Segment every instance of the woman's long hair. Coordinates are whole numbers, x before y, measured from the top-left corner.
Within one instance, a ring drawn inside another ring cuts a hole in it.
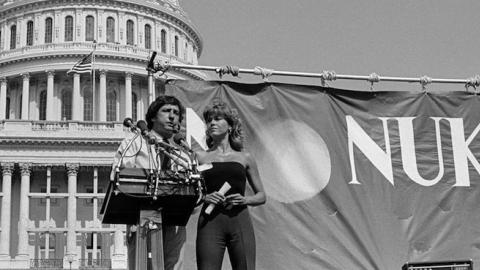
[[[236,109],[232,109],[224,102],[219,99],[214,99],[211,104],[204,110],[203,115],[204,120],[208,123],[214,118],[219,116],[224,118],[231,127],[228,136],[229,143],[232,149],[236,151],[242,151],[243,147],[244,136],[241,122]],[[208,147],[211,148],[213,145],[213,140],[209,133],[207,128],[206,135],[206,142]]]

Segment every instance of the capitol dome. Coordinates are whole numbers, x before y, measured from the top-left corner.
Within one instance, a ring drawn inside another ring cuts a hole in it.
[[[99,211],[109,182],[113,156],[121,140],[128,135],[121,123],[124,118],[143,119],[150,103],[164,91],[157,74],[149,74],[146,69],[148,60],[153,51],[157,52],[156,61],[167,61],[173,64],[197,65],[203,45],[199,32],[176,0],[0,0],[0,164],[2,180],[0,222],[0,269],[126,269],[125,226],[102,224]],[[193,70],[169,70],[165,76],[175,79],[206,79],[204,72]],[[93,51],[93,73],[67,73],[73,66]]]

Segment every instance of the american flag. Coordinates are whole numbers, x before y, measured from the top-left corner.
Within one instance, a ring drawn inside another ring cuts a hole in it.
[[[93,52],[90,53],[90,54],[86,56],[74,65],[67,73],[68,74],[72,72],[81,73],[91,73],[92,71],[92,66]]]

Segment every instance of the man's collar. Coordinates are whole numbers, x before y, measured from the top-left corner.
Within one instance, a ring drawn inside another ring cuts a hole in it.
[[[157,139],[162,140],[164,139],[163,136],[162,136],[154,130],[152,130],[154,129],[150,130],[150,133],[156,137]],[[170,139],[166,139],[169,141],[170,141]]]

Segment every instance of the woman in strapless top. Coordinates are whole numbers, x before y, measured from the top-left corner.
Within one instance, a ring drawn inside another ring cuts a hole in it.
[[[198,154],[200,164],[212,164],[212,168],[203,172],[207,194],[204,199],[204,205],[198,221],[196,245],[197,266],[199,270],[221,270],[225,249],[228,249],[232,270],[255,270],[255,239],[254,232],[247,206],[257,206],[265,203],[266,198],[255,161],[248,152],[242,151],[243,145],[243,137],[241,123],[236,112],[227,107],[223,102],[217,100],[203,112],[203,116],[207,124],[207,140],[208,150]],[[253,191],[253,195],[249,196],[244,195],[247,181]],[[231,188],[224,194],[218,192],[227,181]],[[206,214],[206,209],[211,203],[215,207],[210,214]]]

